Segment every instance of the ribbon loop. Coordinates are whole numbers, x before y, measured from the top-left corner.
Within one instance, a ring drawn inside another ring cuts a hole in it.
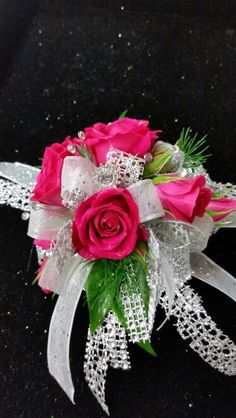
[[[138,207],[140,220],[141,223],[149,221],[164,216],[164,212],[159,198],[154,186],[151,180],[147,179],[148,180],[142,180],[128,187],[128,190],[132,195]]]
[[[37,202],[33,202],[31,206],[31,211],[29,223],[28,228],[28,235],[34,239],[45,240],[52,240],[58,230],[73,217],[71,213],[67,208],[62,207],[45,205]]]
[[[68,207],[75,208],[78,204],[84,200],[89,196],[94,193],[95,190],[93,182],[93,178],[95,171],[95,166],[87,159],[83,157],[79,156],[69,156],[64,159],[62,171],[61,182],[62,182],[61,193],[64,205]]]

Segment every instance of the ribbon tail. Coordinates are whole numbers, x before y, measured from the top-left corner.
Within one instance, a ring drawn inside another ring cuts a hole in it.
[[[129,356],[125,330],[116,317],[112,312],[109,312],[103,323],[93,334],[88,329],[88,337],[86,347],[85,361],[84,366],[85,378],[92,392],[105,412],[109,415],[109,411],[105,399],[105,393],[106,377],[109,364],[114,368],[120,368],[127,371],[130,367],[130,360]]]
[[[233,300],[236,302],[236,279],[230,274],[214,262],[208,257],[202,253],[191,253],[191,261],[192,275],[198,279],[214,287],[231,298]]]
[[[182,338],[187,341],[190,347],[208,364],[219,371],[227,375],[236,375],[236,347],[233,341],[219,329],[203,307],[201,300],[197,293],[189,286],[184,284],[179,290],[176,296],[172,311],[172,314],[176,321],[176,328]],[[161,303],[166,310],[167,308],[167,302],[166,298],[161,298]]]
[[[76,309],[87,278],[92,266],[92,263],[82,263],[80,257],[75,256],[69,275],[69,279],[66,284],[62,294],[59,297],[54,310],[51,320],[49,331],[47,352],[48,366],[50,373],[56,380],[74,404],[74,388],[71,375],[69,353],[71,333]]]
[[[162,253],[161,254],[162,271],[163,277],[163,283],[166,294],[167,295],[168,303],[167,318],[168,316],[168,319],[171,314],[172,307],[174,300],[176,294],[177,288],[172,270],[170,268],[167,261]]]
[[[40,170],[34,167],[24,164],[17,162],[12,163],[10,162],[0,162],[0,177],[2,177],[12,182],[20,185],[29,191],[31,191],[36,181],[36,179],[40,171]]]

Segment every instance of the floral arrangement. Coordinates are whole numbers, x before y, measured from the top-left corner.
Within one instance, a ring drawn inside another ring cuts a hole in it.
[[[77,304],[84,290],[88,306],[90,321],[84,359],[84,370],[87,383],[103,409],[109,413],[105,400],[105,385],[108,366],[126,370],[130,368],[130,359],[127,340],[138,345],[152,355],[156,355],[151,343],[155,315],[159,306],[165,309],[167,320],[170,316],[175,319],[177,331],[201,357],[213,367],[228,375],[236,375],[236,346],[216,325],[206,312],[199,297],[189,284],[192,276],[208,283],[236,300],[236,287],[234,278],[202,253],[206,247],[211,234],[223,227],[236,227],[236,188],[231,183],[223,184],[212,181],[203,166],[207,159],[206,137],[200,138],[189,129],[183,129],[174,145],[159,140],[160,130],[150,130],[148,121],[128,118],[124,112],[118,120],[108,124],[98,123],[79,132],[76,138],[67,137],[62,143],[55,143],[45,149],[41,170],[19,163],[0,163],[0,202],[23,210],[22,219],[29,219],[28,235],[34,239],[40,266],[36,279],[44,292],[59,295],[51,320],[48,341],[48,362],[49,370],[73,402],[74,391],[69,362],[69,349],[71,332]]]

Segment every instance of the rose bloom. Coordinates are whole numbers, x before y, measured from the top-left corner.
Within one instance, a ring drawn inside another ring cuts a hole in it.
[[[184,178],[155,185],[164,210],[168,211],[178,220],[190,223],[192,223],[196,216],[201,217],[205,214],[206,209],[211,199],[212,192],[209,188],[205,187],[205,177],[201,175],[191,178]]]
[[[77,151],[73,154],[67,150],[68,145],[74,145],[82,143],[77,137],[73,139],[68,135],[62,143],[53,143],[50,147],[46,147],[43,158],[41,170],[37,178],[36,184],[33,190],[33,194],[31,200],[50,205],[61,205],[61,174],[63,162],[65,157],[73,155],[79,155],[79,152]]]
[[[236,210],[236,200],[231,199],[229,198],[224,197],[220,198],[212,198],[208,206],[207,205],[207,210],[208,214],[212,217],[214,221],[218,221],[222,219],[229,214],[235,210]]]
[[[111,147],[118,150],[135,155],[135,156],[142,157],[152,148],[154,141],[157,137],[157,133],[162,132],[159,130],[151,131],[148,127],[149,122],[145,120],[140,120],[128,118],[122,118],[108,124],[97,123],[92,126],[85,129],[85,145],[92,155],[96,164],[102,164],[106,162],[106,156]]]
[[[97,259],[101,258],[114,259],[122,259],[130,254],[134,249],[138,239],[147,239],[146,232],[140,225],[138,208],[131,194],[124,188],[110,189],[106,189],[91,196],[80,205],[76,210],[73,225],[72,240],[76,251],[83,257],[87,259]]]

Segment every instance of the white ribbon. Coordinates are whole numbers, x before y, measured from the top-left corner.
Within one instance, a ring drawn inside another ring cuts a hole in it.
[[[91,196],[95,191],[95,186],[93,181],[93,177],[95,172],[96,167],[87,159],[83,157],[79,156],[69,156],[64,159],[62,171],[61,182],[61,197],[65,203],[69,203],[74,195],[75,199],[78,193],[83,197]]]
[[[229,297],[236,302],[236,279],[230,274],[214,262],[208,257],[202,253],[192,253],[191,256],[191,261],[192,275],[198,279],[214,287],[218,290],[225,294]]]
[[[51,319],[48,338],[48,346],[47,353],[48,365],[50,373],[57,381],[73,403],[74,403],[74,388],[71,375],[70,366],[70,359],[69,352],[71,335],[75,312],[78,303],[86,281],[92,267],[92,263],[86,263],[78,256],[74,256],[70,261],[71,267],[67,275],[67,281],[64,290],[58,299]]]
[[[127,188],[131,194],[135,201],[138,207],[140,220],[141,223],[149,221],[153,219],[159,218],[164,216],[164,212],[158,195],[157,194],[156,189],[151,180],[147,179],[148,180],[142,180],[132,185]]]
[[[17,162],[12,163],[10,162],[0,162],[0,177],[6,178],[6,179],[18,184],[19,184],[24,187],[31,192],[33,188],[40,170],[34,167],[24,164]]]
[[[52,240],[58,230],[67,222],[72,218],[72,214],[67,208],[56,206],[52,206],[46,205],[36,202],[34,202],[31,207],[31,211],[29,223],[28,228],[28,235],[34,239],[45,240]]]

